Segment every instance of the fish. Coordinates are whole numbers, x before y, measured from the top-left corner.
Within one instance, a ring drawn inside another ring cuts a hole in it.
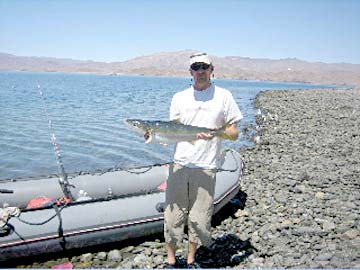
[[[176,120],[169,121],[155,120],[127,119],[125,123],[136,131],[144,135],[145,140],[145,144],[158,143],[166,145],[179,142],[186,141],[194,144],[198,139],[197,134],[201,133],[205,133],[210,134],[216,137],[229,140],[233,140],[234,139],[225,133],[225,129],[232,124],[233,119],[226,122],[221,128],[217,129],[211,129],[207,128],[183,124]]]

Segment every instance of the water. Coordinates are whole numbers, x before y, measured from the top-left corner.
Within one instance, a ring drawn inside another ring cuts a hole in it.
[[[64,167],[66,172],[91,171],[115,167],[131,167],[170,161],[174,146],[144,145],[144,139],[131,131],[123,122],[128,118],[137,118],[153,120],[167,120],[171,97],[175,93],[190,86],[190,78],[147,77],[141,76],[121,76],[51,73],[9,72],[0,72],[0,179],[16,178],[30,176],[43,176],[59,172],[43,101],[39,93],[38,84],[40,85],[47,108],[49,118],[59,146]],[[329,87],[309,84],[257,82],[232,80],[215,80],[216,84],[231,91],[244,116],[239,128],[253,123],[256,113],[253,102],[257,93],[262,90],[273,89],[300,89]],[[236,143],[226,142],[225,146],[238,148],[250,144],[249,138],[242,136]]]

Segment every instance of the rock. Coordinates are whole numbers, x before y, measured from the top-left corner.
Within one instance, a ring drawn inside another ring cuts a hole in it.
[[[81,257],[80,261],[84,263],[86,263],[90,262],[93,258],[93,254],[91,253],[85,253],[87,254],[83,254]]]
[[[75,264],[74,263],[74,268],[91,268],[91,261],[87,261],[89,262],[82,262]],[[45,267],[43,268],[48,268],[50,267],[46,267],[46,265],[44,265]]]
[[[324,235],[324,233],[320,228],[313,226],[311,227],[298,227],[294,229],[293,233],[295,236],[312,235]]]
[[[126,261],[128,262],[121,263],[117,266],[115,267],[118,269],[129,269],[136,268],[133,262],[131,261]]]
[[[163,256],[155,256],[153,259],[154,264],[158,266],[164,263],[164,261],[165,261]]]
[[[304,185],[300,185],[302,184],[298,185],[295,187],[295,193],[303,193],[307,192],[307,187]],[[302,202],[303,198],[302,197],[298,197],[299,200],[300,198]]]
[[[254,263],[256,265],[262,265],[264,262],[264,258],[258,257],[260,258],[256,258],[252,259],[252,263]]]
[[[284,220],[281,224],[281,227],[283,227],[287,228],[291,225],[293,225],[293,221],[292,221],[288,219]]]
[[[297,185],[297,181],[293,180],[289,179],[291,180],[288,180],[286,184],[291,187],[295,187]]]
[[[257,144],[261,144],[261,140],[262,141],[260,136],[255,136],[253,139],[253,141]]]
[[[280,203],[287,203],[288,201],[288,196],[283,192],[278,192],[280,193],[276,193],[274,196],[276,201]]]
[[[239,209],[235,214],[235,217],[239,218],[240,217],[245,217],[249,216],[249,212],[247,210],[243,210]]]
[[[137,254],[134,259],[134,263],[137,267],[138,268],[148,268],[146,267],[149,261],[148,257],[144,254]]]
[[[322,225],[323,230],[327,231],[331,231],[335,229],[336,227],[335,223],[327,221],[325,221]]]
[[[327,261],[331,260],[331,259],[334,255],[331,253],[323,253],[319,255],[314,258],[315,261]]]
[[[325,193],[321,192],[317,192],[315,195],[315,198],[321,200],[323,200],[325,197]]]
[[[134,251],[135,247],[133,246],[129,246],[127,247],[126,247],[122,249],[121,248],[121,252],[126,253],[132,253],[130,252]]]
[[[108,261],[117,262],[121,261],[122,260],[122,256],[119,250],[115,249],[116,250],[111,250],[108,254]]]
[[[113,261],[106,261],[103,266],[102,268],[116,268],[118,263]],[[84,268],[82,267],[77,267],[80,268]],[[87,267],[85,268],[89,268],[91,267]]]
[[[101,261],[102,261],[106,260],[107,256],[107,253],[105,252],[100,252],[96,254],[95,258]]]
[[[294,218],[293,221],[294,224],[300,224],[301,223],[301,219],[299,218]]]
[[[349,240],[354,239],[359,235],[359,231],[355,229],[351,229],[347,231],[343,234],[344,238],[349,239]]]
[[[256,233],[255,231],[255,234],[254,232],[251,238],[251,239],[253,243],[257,243],[260,242],[261,239],[260,238],[257,231]]]
[[[164,244],[159,242],[152,242],[148,241],[144,243],[143,242],[142,246],[152,248],[160,248],[164,247]]]

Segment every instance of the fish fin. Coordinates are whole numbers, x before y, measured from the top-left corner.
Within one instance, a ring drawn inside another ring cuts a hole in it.
[[[223,139],[230,140],[235,140],[230,136],[225,133],[225,132],[221,132],[223,133],[218,134],[218,138],[219,137]]]
[[[232,125],[235,118],[234,116],[233,118],[232,118],[225,123],[222,127],[223,128],[220,128],[225,130],[228,126]]]

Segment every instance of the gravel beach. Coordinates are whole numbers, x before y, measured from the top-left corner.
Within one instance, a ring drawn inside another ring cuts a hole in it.
[[[240,150],[244,160],[244,172],[241,181],[241,192],[214,218],[213,229],[214,244],[208,249],[200,249],[197,258],[203,267],[218,268],[232,267],[237,268],[360,268],[360,93],[360,89],[350,90],[318,90],[268,91],[260,93],[256,99],[256,105],[261,111],[256,120],[257,125],[253,127],[256,131],[254,147]],[[114,246],[107,250],[69,256],[48,261],[14,266],[17,267],[48,268],[64,263],[71,263],[74,268],[163,268],[166,252],[162,236],[155,236],[144,241],[118,246]],[[185,243],[179,252],[180,259],[183,259]]]

